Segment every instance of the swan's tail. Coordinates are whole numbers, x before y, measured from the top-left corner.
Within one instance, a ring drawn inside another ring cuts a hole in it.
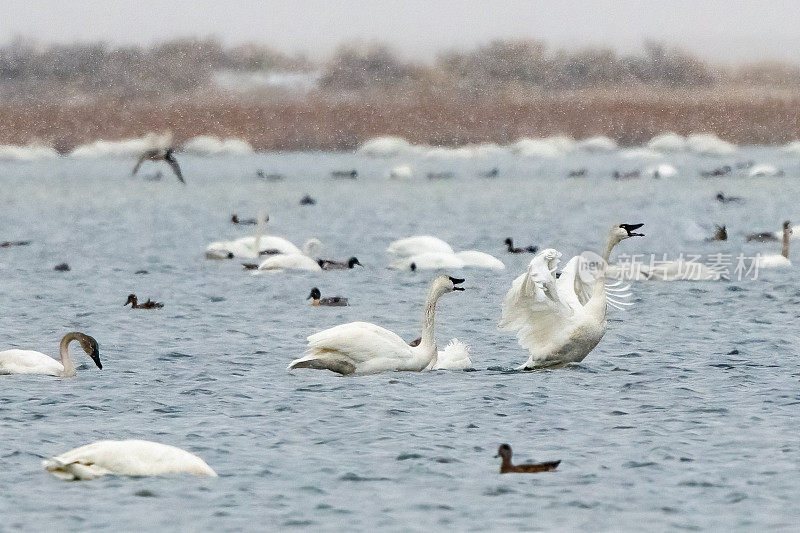
[[[69,481],[88,480],[96,478],[109,473],[106,469],[92,465],[85,465],[78,462],[66,462],[53,457],[42,462],[45,469],[54,476],[60,479]]]
[[[436,363],[428,368],[432,370],[440,370],[444,369],[453,370],[460,370],[472,367],[472,363],[467,345],[457,339],[452,339],[445,348],[444,350],[438,352]]]
[[[329,370],[344,375],[353,374],[357,368],[353,364],[341,356],[337,356],[337,353],[332,351],[323,351],[313,350],[300,358],[296,359],[290,363],[286,370],[291,370],[299,368],[305,368],[323,370]]]

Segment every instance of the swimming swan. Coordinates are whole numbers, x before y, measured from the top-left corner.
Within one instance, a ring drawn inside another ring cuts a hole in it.
[[[518,369],[525,369],[583,360],[601,340],[607,328],[606,319],[607,304],[605,282],[605,270],[601,268],[592,283],[583,280],[585,257],[578,255],[569,261],[557,279],[554,274],[561,256],[557,250],[547,249],[536,254],[525,272],[515,279],[502,304],[502,314],[499,329],[509,331],[515,331],[520,345],[530,351],[529,359]],[[606,263],[613,248],[620,242],[631,237],[644,235],[633,231],[644,224],[622,224],[611,228],[603,259]]]
[[[41,374],[62,377],[72,377],[76,375],[76,369],[69,355],[68,346],[71,341],[77,340],[83,349],[95,363],[99,369],[103,369],[99,357],[99,350],[97,341],[93,338],[80,332],[69,332],[62,338],[59,349],[60,355],[60,362],[42,353],[36,351],[13,349],[0,352],[0,375],[7,374]]]
[[[399,270],[423,270],[456,269],[468,267],[502,270],[506,268],[502,261],[489,254],[474,250],[468,250],[456,253],[434,252],[427,252],[397,259],[389,265],[388,269]]]
[[[408,257],[414,255],[425,253],[446,253],[453,254],[454,252],[451,246],[443,240],[430,236],[413,236],[393,241],[385,251],[397,257]]]
[[[255,235],[240,238],[230,241],[216,241],[209,244],[206,249],[206,259],[231,259],[235,257],[242,259],[254,259],[266,254],[300,254],[301,250],[289,241],[281,237],[265,235],[266,229],[266,224],[269,220],[269,216],[259,212],[257,230]]]
[[[757,266],[759,269],[766,268],[778,268],[791,266],[791,262],[789,259],[789,247],[792,231],[791,223],[788,221],[783,222],[782,237],[782,249],[780,255],[773,255],[757,256]]]
[[[312,271],[323,271],[316,258],[319,252],[322,247],[322,243],[316,238],[310,238],[304,245],[304,249],[303,253],[280,254],[271,256],[262,262],[257,269],[260,271],[272,271],[276,272],[289,270]]]
[[[308,349],[304,356],[291,362],[289,370],[297,368],[326,369],[343,375],[376,373],[384,371],[421,371],[431,363],[435,364],[438,353],[434,338],[435,308],[438,298],[447,293],[464,290],[458,285],[465,280],[444,276],[435,278],[430,288],[425,305],[423,326],[420,345],[414,347],[410,346],[395,333],[371,323],[355,322],[340,325],[315,334],[308,337]]]
[[[126,440],[118,441],[108,440],[97,442],[76,448],[56,457],[43,461],[43,465],[47,471],[60,479],[69,480],[88,480],[110,474],[137,476],[151,476],[184,473],[217,477],[213,469],[200,458],[179,448],[154,442],[141,440]]]

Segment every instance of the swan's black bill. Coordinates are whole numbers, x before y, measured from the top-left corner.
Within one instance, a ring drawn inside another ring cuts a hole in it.
[[[644,236],[644,233],[637,233],[633,231],[643,226],[645,223],[640,223],[638,224],[620,224],[620,228],[624,229],[627,233],[629,237],[638,236]]]
[[[90,357],[94,362],[99,369],[103,369],[102,364],[99,357],[99,351],[97,347],[95,347],[93,351],[90,355]]]
[[[466,280],[452,277],[449,277],[449,280],[453,283],[454,287],[453,291],[464,291],[464,287],[458,287],[457,285],[462,283]]]

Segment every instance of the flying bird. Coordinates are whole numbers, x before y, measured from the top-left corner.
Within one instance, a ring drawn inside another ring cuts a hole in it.
[[[170,148],[163,149],[159,148],[145,151],[139,159],[132,172],[134,176],[138,171],[143,162],[148,160],[156,162],[160,161],[164,161],[168,163],[176,175],[179,181],[184,184],[186,183],[182,175],[182,173],[178,163],[174,156],[174,149]]]

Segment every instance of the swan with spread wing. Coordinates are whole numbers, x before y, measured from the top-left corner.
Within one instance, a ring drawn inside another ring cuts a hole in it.
[[[607,248],[602,257],[604,263],[597,269],[586,268],[589,259],[581,255],[573,257],[565,266],[558,279],[555,273],[562,254],[554,249],[545,249],[536,254],[524,273],[514,280],[502,306],[502,317],[498,327],[502,330],[515,331],[520,345],[531,353],[529,358],[519,369],[528,369],[583,360],[601,340],[607,328],[606,320],[607,300],[604,267],[614,247],[623,240],[644,234],[634,232],[644,224],[621,224],[610,229]]]

